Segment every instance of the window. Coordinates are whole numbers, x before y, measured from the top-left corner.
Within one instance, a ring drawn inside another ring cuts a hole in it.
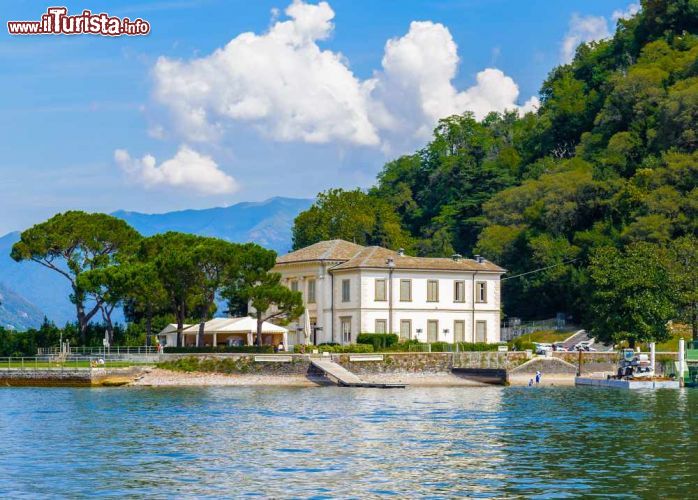
[[[427,302],[439,302],[439,284],[438,280],[427,280]]]
[[[465,342],[465,321],[460,320],[456,320],[454,323],[454,343],[461,342]]]
[[[351,300],[350,291],[350,281],[349,279],[346,279],[342,280],[342,302],[348,302]]]
[[[340,329],[342,337],[342,343],[346,344],[350,344],[352,342],[351,331],[351,317],[340,317]]]
[[[290,287],[292,291],[297,292],[299,289],[297,280],[292,280],[290,283]]]
[[[427,342],[432,343],[438,341],[438,320],[427,320]]]
[[[465,281],[454,281],[454,302],[465,302]]]
[[[487,321],[476,321],[476,337],[475,342],[483,343],[487,341]]]
[[[386,284],[386,279],[375,279],[375,301],[387,301]]]
[[[400,301],[404,302],[408,302],[412,300],[411,287],[411,280],[407,279],[400,279]]]
[[[375,322],[375,333],[380,333],[382,334],[387,333],[387,320],[383,319],[376,319]]]
[[[487,282],[476,282],[476,302],[481,303],[487,303]]]
[[[401,320],[400,323],[400,339],[403,340],[410,340],[411,338],[411,333],[412,327],[411,320]]]
[[[307,302],[310,303],[315,303],[316,301],[316,283],[315,279],[309,279],[307,283]]]

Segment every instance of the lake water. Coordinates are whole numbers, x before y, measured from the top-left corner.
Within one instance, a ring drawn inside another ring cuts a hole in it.
[[[594,495],[689,497],[698,487],[698,390],[644,392],[565,388],[412,388],[404,390],[321,388],[106,388],[102,389],[40,388],[0,388],[0,497],[144,496],[368,497],[385,495],[446,497],[461,496],[531,496],[554,497]]]

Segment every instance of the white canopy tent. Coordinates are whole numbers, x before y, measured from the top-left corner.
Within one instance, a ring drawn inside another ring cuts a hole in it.
[[[215,318],[204,323],[204,346],[232,345],[253,345],[257,330],[257,321],[253,318],[248,316],[235,318]],[[288,347],[288,329],[265,321],[262,325],[262,343],[266,345],[277,345],[283,342],[284,346]],[[170,346],[177,346],[177,336],[176,325],[170,323],[158,335],[161,345]],[[182,342],[184,346],[195,346],[199,330],[199,324],[185,325]]]

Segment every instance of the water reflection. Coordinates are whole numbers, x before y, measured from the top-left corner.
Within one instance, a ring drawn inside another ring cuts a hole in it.
[[[588,389],[488,388],[432,388],[384,391],[368,389],[181,388],[173,389],[0,389],[0,496],[154,495],[302,497],[429,496],[541,496],[602,495],[683,496],[697,483],[691,472],[698,464],[696,444],[698,391],[662,391],[642,393]]]

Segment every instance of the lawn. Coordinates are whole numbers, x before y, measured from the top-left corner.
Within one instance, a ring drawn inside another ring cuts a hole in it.
[[[562,342],[574,334],[574,332],[564,331],[563,332],[552,330],[541,330],[532,333],[523,335],[520,337],[525,342],[549,343]]]
[[[689,325],[677,323],[672,326],[672,335],[668,341],[656,344],[656,351],[661,352],[678,352],[678,347],[679,339],[682,338],[687,342],[692,340],[692,333]],[[640,346],[643,351],[649,351],[649,344]]]

